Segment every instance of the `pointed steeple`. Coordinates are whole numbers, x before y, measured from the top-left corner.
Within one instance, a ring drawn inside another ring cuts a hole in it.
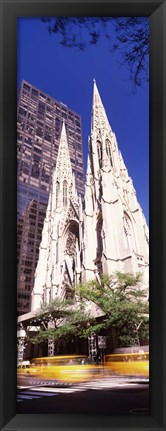
[[[112,132],[103,104],[97,87],[95,79],[92,81],[94,82],[93,93],[92,115],[91,131],[97,133],[99,138],[100,138],[100,134],[101,136],[104,129]]]
[[[94,79],[93,90],[92,115],[91,124],[91,134],[90,143],[91,141],[90,151],[92,160],[93,172],[94,178],[98,180],[100,174],[101,168],[107,171],[112,170],[113,166],[113,155],[114,137],[114,133],[113,133],[107,117],[106,112],[99,93],[95,80]]]
[[[67,137],[65,124],[63,121],[61,134],[59,147],[58,152],[56,167],[56,173],[57,177],[59,174],[59,179],[61,179],[61,176],[72,179],[72,169],[69,150],[67,139]]]
[[[72,198],[77,199],[77,193],[75,183],[75,177],[73,173],[72,168],[70,157],[69,149],[68,145],[67,138],[65,123],[63,122],[58,152],[57,161],[55,169],[53,176],[53,195],[56,196],[56,200],[57,200],[56,191],[57,187],[57,183],[59,183],[59,191],[58,206],[59,208],[63,206],[63,204],[64,184],[65,184],[66,190],[66,195],[67,199]]]

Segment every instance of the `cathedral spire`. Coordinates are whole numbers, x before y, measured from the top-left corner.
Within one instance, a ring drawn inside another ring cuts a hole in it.
[[[75,180],[73,177],[72,168],[71,164],[69,151],[67,139],[66,129],[64,121],[63,121],[60,139],[59,147],[58,151],[57,162],[53,172],[52,184],[50,192],[49,197],[46,214],[46,220],[51,220],[50,216],[51,217],[56,208],[60,208],[61,204],[62,197],[63,181],[67,179],[69,180],[68,183],[72,184],[72,188],[73,196],[75,193]]]
[[[77,194],[75,184],[75,177],[72,171],[72,167],[70,157],[69,149],[68,145],[67,138],[65,123],[63,121],[58,153],[56,166],[53,177],[53,192],[56,197],[57,206],[59,209],[65,205],[66,206],[69,199],[72,198],[77,199]],[[59,183],[59,198],[57,195],[57,186]]]
[[[91,136],[90,140],[91,144],[90,149],[92,161],[93,170],[94,178],[98,179],[102,168],[108,172],[114,168],[113,161],[114,134],[113,133],[107,117],[106,112],[99,93],[96,82],[94,78],[93,85],[93,97],[92,108],[91,131]]]
[[[102,101],[96,84],[96,80],[94,78],[93,83],[93,95],[92,114],[92,121],[91,128],[92,132],[97,132],[99,136],[101,135],[104,129],[110,130],[111,129]]]
[[[57,173],[65,174],[63,175],[66,176],[68,175],[66,174],[70,174],[70,177],[72,174],[72,170],[70,157],[68,144],[67,139],[66,129],[64,121],[63,121],[61,133],[60,142],[59,146],[57,159],[56,168]]]

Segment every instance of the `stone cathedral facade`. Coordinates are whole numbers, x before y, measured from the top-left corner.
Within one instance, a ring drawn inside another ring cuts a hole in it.
[[[95,278],[99,278],[101,273],[111,274],[116,271],[136,273],[141,271],[143,285],[148,288],[149,260],[148,254],[149,248],[149,239],[148,227],[142,210],[138,202],[132,180],[129,175],[117,143],[116,137],[110,125],[96,85],[94,80],[91,128],[87,166],[84,201],[77,193],[69,153],[65,124],[63,122],[57,161],[53,175],[52,184],[43,230],[39,253],[39,258],[35,275],[34,287],[32,293],[32,304],[31,311],[37,311],[41,305],[47,303],[56,297],[64,298],[71,294],[71,288],[80,281],[84,281]]]

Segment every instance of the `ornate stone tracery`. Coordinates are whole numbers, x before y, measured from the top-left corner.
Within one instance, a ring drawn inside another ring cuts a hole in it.
[[[66,253],[70,256],[74,256],[76,251],[76,234],[74,234],[74,233],[70,231],[69,230],[67,239],[66,244]]]

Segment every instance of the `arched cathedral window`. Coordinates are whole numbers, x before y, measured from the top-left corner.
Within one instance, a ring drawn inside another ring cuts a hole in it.
[[[59,195],[60,185],[58,181],[56,183],[56,209],[58,207],[58,203]]]
[[[79,264],[79,256],[77,252],[78,248],[78,226],[73,225],[71,228],[73,230],[69,230],[67,235],[66,244],[65,254],[66,256],[65,261],[66,259],[66,268],[67,270],[66,275],[67,277],[67,271],[69,276],[66,280],[64,277],[64,288],[66,292],[66,298],[69,297],[73,298],[74,292],[74,285],[76,281],[77,283],[77,276],[76,272],[77,264]]]
[[[105,143],[106,151],[106,152],[109,159],[112,167],[113,167],[113,161],[112,157],[111,144],[109,140],[107,138]]]
[[[99,167],[103,166],[102,165],[102,145],[100,141],[97,141],[97,150],[99,163]]]
[[[67,204],[67,182],[65,179],[63,182],[63,206],[65,206],[66,208]]]
[[[124,230],[126,239],[127,247],[130,249],[135,250],[133,251],[137,252],[136,242],[135,238],[133,225],[132,221],[126,212],[124,212],[124,216],[123,220],[124,224]]]

